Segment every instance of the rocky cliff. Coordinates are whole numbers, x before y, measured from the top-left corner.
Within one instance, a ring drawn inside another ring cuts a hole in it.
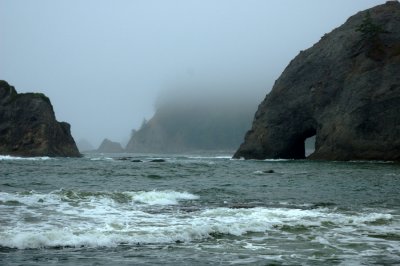
[[[320,41],[308,50],[302,52],[288,65],[256,112],[251,131],[247,132],[244,142],[233,157],[237,158],[255,159],[278,158],[305,158],[304,140],[316,134],[315,152],[309,156],[313,159],[336,160],[400,160],[400,3],[396,1],[388,1],[387,3],[359,13],[349,18],[345,24],[322,37]]]
[[[49,99],[45,95],[38,93],[30,93],[18,94],[14,88],[4,81],[0,81],[0,154],[19,156],[55,156],[76,157],[81,156],[72,137],[70,131],[70,124],[56,121],[54,111]]]

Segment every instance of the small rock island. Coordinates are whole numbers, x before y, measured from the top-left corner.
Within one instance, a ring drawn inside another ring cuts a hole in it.
[[[103,140],[96,152],[103,153],[122,153],[125,151],[119,142],[114,142],[106,138],[106,139]]]
[[[57,122],[55,116],[50,100],[44,94],[38,93],[24,93],[18,94],[14,87],[9,85],[6,81],[0,80],[0,154],[5,155],[31,157],[39,156],[62,157],[81,157],[70,131],[70,124],[63,122]]]
[[[381,160],[400,161],[400,3],[396,1],[388,1],[387,3],[359,13],[349,18],[345,24],[322,37],[320,41],[309,49],[301,52],[287,67],[274,85],[272,90],[260,105],[256,113],[251,130],[247,132],[244,142],[234,155],[235,158],[256,159],[272,159],[281,158],[300,159],[305,158],[304,142],[308,137],[316,136],[315,151],[309,157],[310,159],[327,160]]]

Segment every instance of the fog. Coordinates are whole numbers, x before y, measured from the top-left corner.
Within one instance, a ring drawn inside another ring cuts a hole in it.
[[[124,142],[128,140],[131,130],[139,127],[144,119],[152,116],[158,95],[167,94],[173,98],[173,91],[194,90],[198,93],[205,89],[220,90],[221,100],[227,95],[253,95],[261,101],[292,58],[319,40],[321,36],[344,23],[347,18],[357,12],[384,2],[375,0],[295,0],[281,1],[259,0],[145,0],[141,1],[127,0],[37,0],[33,1],[15,0],[0,0],[0,79],[6,80],[20,92],[32,91],[45,93],[51,99],[58,120],[70,123],[75,140],[88,139],[96,148],[104,138]]]

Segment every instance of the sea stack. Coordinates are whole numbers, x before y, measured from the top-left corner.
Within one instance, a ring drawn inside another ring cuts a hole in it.
[[[103,140],[101,144],[97,150],[97,152],[102,153],[120,153],[124,152],[124,150],[119,142],[114,142],[106,138],[106,139]]]
[[[44,94],[38,93],[28,93],[18,94],[14,87],[9,85],[6,81],[0,80],[0,155],[25,156],[76,157],[81,156],[70,132],[70,124],[63,122],[57,122],[55,116],[50,100]]]
[[[400,161],[400,3],[396,1],[388,1],[387,3],[359,13],[349,18],[345,24],[323,36],[319,42],[309,49],[301,52],[287,67],[274,85],[272,90],[260,105],[256,113],[251,130],[247,132],[244,142],[235,154],[234,158],[257,159],[292,158],[297,159],[305,158],[304,140],[316,135],[315,152],[308,158],[326,160],[383,160]]]

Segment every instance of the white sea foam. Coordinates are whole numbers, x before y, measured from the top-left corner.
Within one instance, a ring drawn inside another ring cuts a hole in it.
[[[91,161],[109,161],[114,159],[110,157],[96,157],[94,158],[90,158]]]
[[[262,161],[271,162],[280,162],[293,161],[293,159],[266,159]]]
[[[187,158],[192,159],[231,159],[232,157],[233,156],[225,155],[223,156],[190,156]]]
[[[197,200],[198,196],[187,192],[167,191],[127,192],[110,193],[96,192],[75,192],[61,190],[46,194],[33,192],[20,194],[0,192],[0,246],[23,249],[30,248],[42,248],[63,246],[80,247],[111,247],[123,244],[172,243],[179,241],[189,242],[211,238],[215,235],[226,234],[243,237],[252,232],[267,236],[270,233],[297,227],[307,230],[306,234],[313,235],[316,243],[329,246],[334,242],[351,243],[352,236],[365,236],[367,243],[373,243],[374,239],[368,238],[366,234],[382,234],[400,231],[399,217],[383,212],[342,213],[323,208],[313,209],[272,208],[260,207],[245,209],[217,208],[205,209],[187,213],[176,208],[163,210],[163,205],[177,205],[180,201]],[[253,243],[244,245],[246,249],[259,249],[263,247]],[[149,211],[155,205],[161,205],[157,212]],[[21,204],[3,204],[12,201]],[[320,228],[330,228],[322,232]],[[394,244],[393,249],[399,246]]]
[[[169,191],[149,191],[127,192],[99,192],[95,193],[85,192],[77,192],[73,191],[57,190],[47,194],[37,193],[33,191],[26,193],[13,194],[4,192],[0,192],[0,201],[12,201],[21,203],[28,206],[38,206],[67,203],[73,201],[77,204],[101,204],[104,206],[114,205],[121,201],[125,203],[129,202],[150,205],[177,205],[180,201],[193,200],[199,199],[199,196],[185,192]]]
[[[293,161],[293,159],[266,159],[262,160],[252,159],[249,161],[257,161],[272,162],[280,162]],[[243,157],[238,158],[240,159],[231,159],[234,160],[245,160],[245,158]]]
[[[48,160],[52,158],[46,156],[42,157],[19,157],[7,155],[0,155],[0,160],[29,160],[33,161],[44,160]]]
[[[132,198],[134,201],[151,205],[174,205],[178,204],[179,201],[184,200],[196,200],[200,198],[196,195],[191,194],[186,192],[166,191],[152,191],[148,192],[142,191],[144,192],[129,192],[128,194],[132,196]]]

